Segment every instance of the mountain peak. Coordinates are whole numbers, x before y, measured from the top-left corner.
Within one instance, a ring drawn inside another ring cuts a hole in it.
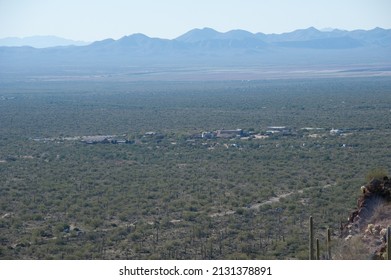
[[[245,39],[249,38],[254,37],[254,34],[248,31],[239,29],[235,29],[237,30],[232,30],[225,33],[223,34],[227,37],[229,37],[235,39]]]
[[[152,39],[147,36],[141,33],[136,33],[131,35],[125,36],[117,40],[118,43],[123,43],[136,42],[140,42],[145,41],[149,39]]]
[[[146,35],[142,33],[135,33],[133,34],[128,36],[124,36],[123,38],[127,37],[128,38],[143,39],[147,39],[151,38]]]
[[[303,29],[299,29],[295,31],[291,32],[292,33],[303,34],[307,34],[312,35],[321,33],[322,31],[319,30],[314,27],[308,27],[310,28]]]
[[[312,26],[306,29],[303,30],[315,32],[319,32],[320,31],[316,28]]]
[[[211,40],[217,38],[221,33],[211,28],[205,27],[202,29],[193,29],[182,35],[176,38],[175,40],[183,42],[193,43],[195,42],[207,40]]]

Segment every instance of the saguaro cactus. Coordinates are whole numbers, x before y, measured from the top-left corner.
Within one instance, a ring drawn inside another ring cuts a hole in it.
[[[390,260],[391,260],[391,226],[389,226],[387,232],[387,259]]]
[[[327,230],[327,257],[330,261],[331,259],[331,231],[329,227]]]
[[[313,230],[313,218],[314,217],[310,216],[309,221],[309,259],[312,260],[314,259],[314,244],[313,239],[314,241]]]
[[[316,242],[316,260],[320,260],[320,251],[319,240],[317,237]]]

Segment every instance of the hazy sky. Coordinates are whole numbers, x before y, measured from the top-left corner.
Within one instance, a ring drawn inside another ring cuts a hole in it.
[[[174,38],[194,28],[210,27],[222,32],[234,29],[244,29],[254,33],[258,32],[269,33],[282,33],[313,26],[319,29],[330,27],[349,30],[360,29],[371,29],[376,27],[391,28],[391,0],[233,0],[81,0],[0,0],[0,38],[9,37],[23,37],[35,35],[55,35],[76,40],[92,41],[108,38],[118,39],[123,36],[135,33],[143,33],[151,37]]]

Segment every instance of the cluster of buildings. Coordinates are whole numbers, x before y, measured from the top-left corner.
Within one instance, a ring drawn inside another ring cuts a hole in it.
[[[204,131],[200,133],[192,135],[190,138],[192,142],[196,139],[239,139],[265,139],[274,136],[295,136],[299,134],[296,130],[285,126],[270,126],[261,133],[257,133],[250,131],[245,131],[242,129],[222,129],[214,131]],[[96,144],[100,143],[105,144],[132,144],[136,141],[127,139],[126,134],[122,135],[105,135],[83,136],[52,138],[35,138],[31,140],[42,142],[54,141],[58,141],[60,142],[68,140],[76,141],[80,141],[86,144]],[[307,137],[316,138],[326,135],[324,132],[319,134],[319,133],[314,134],[315,131],[318,132],[325,129],[321,128],[314,128],[308,127],[301,129],[303,133],[310,133]],[[141,137],[144,139],[154,139],[159,142],[166,136],[164,135],[151,131],[146,133]],[[329,131],[329,135],[334,136],[341,136],[348,135],[343,130],[334,128]]]
[[[235,129],[231,130],[223,129],[210,132],[205,131],[200,134],[193,135],[193,138],[200,138],[205,139],[220,138],[224,139],[239,138],[247,138],[252,137],[257,139],[266,138],[273,135],[281,135],[285,136],[289,135],[293,135],[296,133],[292,129],[284,126],[269,126],[265,133],[259,134],[249,131],[245,131],[242,129]]]
[[[243,130],[241,129],[229,130],[221,129],[223,130],[218,130],[211,132],[209,132],[205,131],[200,134],[196,134],[191,137],[194,138],[211,139],[216,138],[223,138],[227,139],[230,138],[243,137],[245,134]]]
[[[132,142],[128,140],[123,138],[119,138],[115,135],[109,135],[105,136],[101,135],[98,135],[94,136],[85,136],[81,137],[81,141],[87,144],[95,144],[99,143],[108,144],[127,144]]]

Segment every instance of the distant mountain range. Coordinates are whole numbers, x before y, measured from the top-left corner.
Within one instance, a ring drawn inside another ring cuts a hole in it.
[[[390,46],[391,42],[391,30],[387,30],[379,28],[367,31],[363,30],[347,31],[335,29],[330,31],[320,31],[313,27],[309,27],[311,28],[298,30],[292,32],[279,34],[270,34],[258,33],[254,34],[243,30],[233,30],[225,33],[221,33],[209,28],[199,29],[194,29],[175,39],[177,41],[189,43],[196,43],[208,41],[223,41],[226,43],[235,41],[242,42],[248,41],[278,45],[299,47],[308,48],[347,48],[372,45],[379,45]],[[320,43],[313,44],[314,41]]]
[[[117,40],[109,39],[98,41],[82,46],[62,46],[46,48],[20,47],[0,47],[0,74],[19,73],[65,73],[70,74],[94,72],[106,73],[126,70],[130,73],[135,73],[141,69],[144,77],[162,69],[192,69],[196,71],[207,68],[222,68],[227,70],[249,68],[280,68],[301,70],[306,69],[312,69],[347,68],[364,69],[368,67],[389,71],[391,67],[391,29],[376,28],[368,31],[363,30],[347,31],[335,29],[330,31],[320,31],[313,27],[282,34],[251,33],[243,30],[234,30],[224,33],[208,28],[192,30],[172,40],[156,38],[151,38],[142,34],[135,34],[123,37]]]
[[[27,46],[38,48],[43,48],[63,46],[81,46],[88,45],[90,42],[77,41],[66,39],[60,37],[54,36],[32,36],[23,38],[13,37],[9,37],[0,39],[0,46],[14,47]]]

